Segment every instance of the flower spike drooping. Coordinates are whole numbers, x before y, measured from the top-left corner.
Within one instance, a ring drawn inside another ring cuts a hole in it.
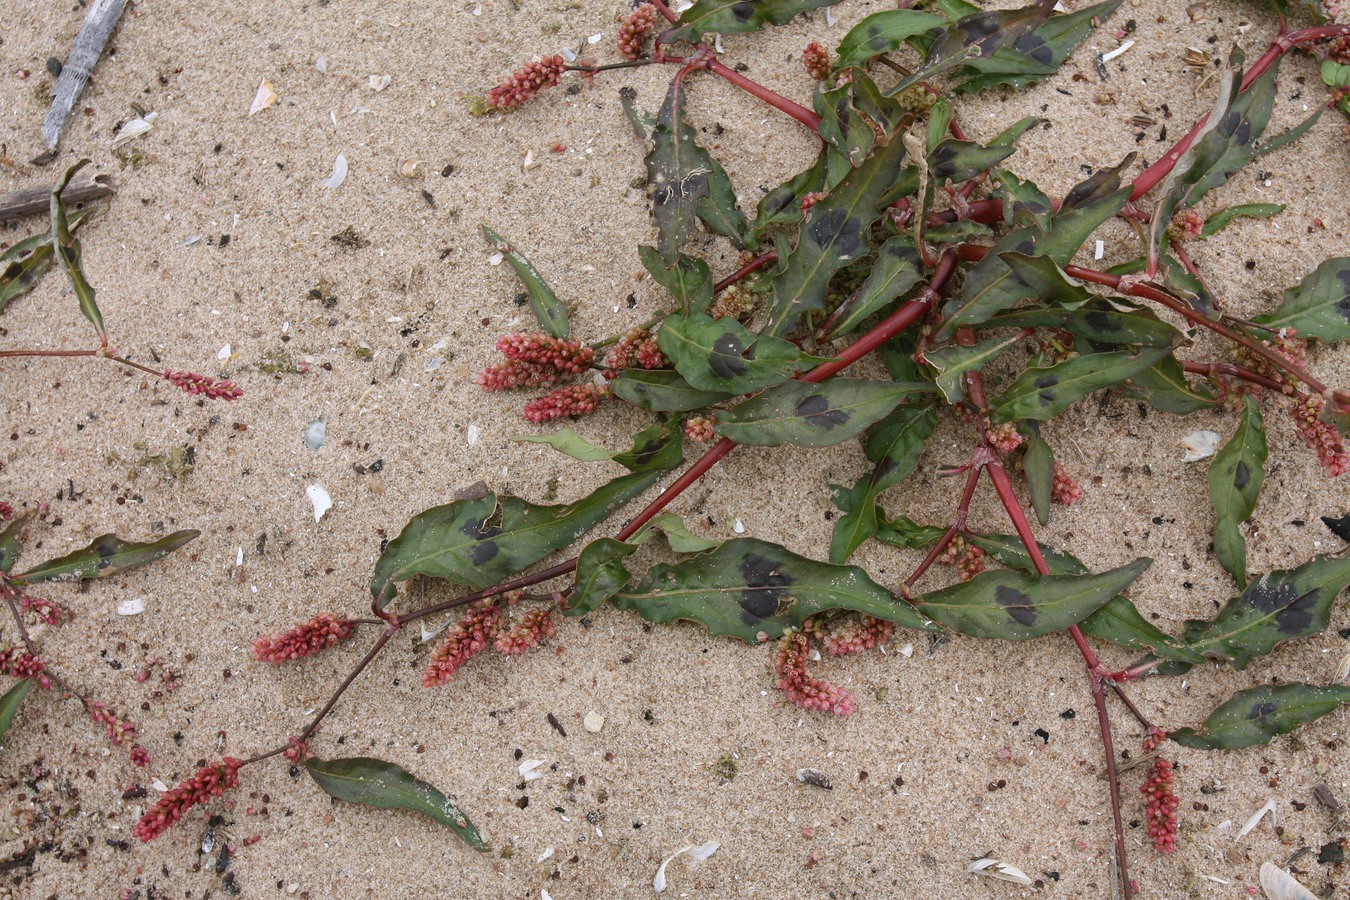
[[[153,808],[147,811],[132,833],[143,842],[147,842],[160,835],[180,819],[188,809],[222,795],[226,789],[235,787],[239,784],[238,770],[242,764],[238,759],[227,757],[220,763],[205,766],[177,787],[165,793]]]
[[[258,636],[253,642],[252,649],[253,656],[258,660],[278,664],[318,653],[329,648],[351,636],[353,629],[352,623],[342,618],[323,613],[283,634]]]
[[[521,104],[531,99],[543,90],[559,83],[565,70],[565,61],[561,55],[553,55],[529,63],[517,70],[501,84],[487,92],[486,100],[490,106],[505,110]]]

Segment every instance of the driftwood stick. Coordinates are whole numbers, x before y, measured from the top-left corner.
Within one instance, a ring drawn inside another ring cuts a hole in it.
[[[69,57],[63,67],[55,87],[52,103],[41,128],[43,139],[49,151],[55,150],[70,113],[100,57],[124,9],[126,0],[94,0],[85,19]]]
[[[49,212],[52,186],[46,186],[18,190],[0,195],[0,223],[26,216]],[[63,193],[63,200],[68,204],[82,203],[109,195],[114,190],[110,176],[103,174],[95,176],[79,178],[71,183]]]

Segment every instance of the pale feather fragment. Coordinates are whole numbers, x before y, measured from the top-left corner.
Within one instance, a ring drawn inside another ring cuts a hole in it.
[[[1235,842],[1239,840],[1252,831],[1266,814],[1272,812],[1275,808],[1275,803],[1273,799],[1270,799],[1250,817],[1234,838]]]
[[[714,841],[696,845],[688,845],[677,850],[662,862],[653,880],[653,888],[656,893],[662,893],[667,886],[665,873],[669,864],[679,856],[688,853],[694,860],[703,861],[711,857],[720,847],[720,843]]]

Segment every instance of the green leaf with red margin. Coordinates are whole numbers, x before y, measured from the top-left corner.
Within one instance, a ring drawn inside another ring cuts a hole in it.
[[[795,374],[809,369],[820,361],[803,353],[796,345],[782,339],[751,332],[732,317],[714,319],[702,313],[687,315],[671,314],[666,317],[656,335],[658,345],[684,379],[694,388],[731,394],[746,394],[782,383]]]
[[[1116,385],[1156,364],[1171,352],[1166,348],[1148,348],[1135,352],[1125,350],[1084,354],[1049,366],[1028,368],[1000,395],[990,403],[991,420],[996,424],[1021,419],[1046,420],[1058,415],[1075,402],[1097,390]]]
[[[11,581],[21,584],[32,584],[49,581],[93,579],[111,576],[150,564],[166,556],[199,536],[201,532],[194,530],[180,530],[156,541],[144,543],[124,540],[111,533],[97,537],[85,547],[59,558],[38,565],[19,575],[10,576]]]
[[[56,261],[67,277],[76,296],[83,314],[93,324],[100,339],[106,347],[107,341],[102,316],[95,299],[95,290],[86,278],[81,262],[82,250],[79,240],[75,238],[62,199],[62,194],[73,176],[88,163],[89,159],[82,159],[66,171],[62,179],[53,189],[50,202],[51,230]]]
[[[1239,692],[1212,712],[1198,728],[1182,728],[1169,733],[1170,739],[1184,746],[1196,749],[1234,749],[1267,744],[1277,736],[1288,733],[1298,726],[1325,716],[1350,701],[1350,686],[1334,686],[1324,687],[1301,683],[1292,683],[1277,686],[1265,685]]]
[[[1350,257],[1337,257],[1325,260],[1298,285],[1285,291],[1283,303],[1274,312],[1253,317],[1255,321],[1272,329],[1295,329],[1299,338],[1315,337],[1325,341],[1339,341],[1350,337]]]
[[[1231,438],[1215,456],[1208,470],[1208,478],[1211,500],[1216,512],[1214,539],[1214,554],[1239,587],[1246,587],[1246,544],[1240,527],[1254,512],[1263,482],[1268,449],[1261,408],[1255,398],[1249,395],[1244,398],[1244,410],[1238,427]]]
[[[483,236],[508,262],[526,287],[532,310],[542,331],[556,338],[567,338],[569,333],[568,318],[566,308],[532,264],[505,239],[486,225],[479,225]]]
[[[917,382],[887,382],[837,378],[818,384],[793,381],[772,388],[719,414],[715,429],[718,434],[744,444],[759,446],[776,446],[784,444],[813,447],[831,446],[853,437],[883,418],[902,402],[914,394],[931,392],[931,385]]]
[[[830,610],[851,610],[919,630],[934,630],[934,626],[857,567],[833,565],[805,558],[772,543],[741,537],[724,543],[716,549],[674,565],[662,564],[654,567],[638,588],[618,593],[612,601],[617,608],[634,610],[646,620],[660,624],[684,619],[700,623],[712,634],[733,636],[751,644],[780,637],[789,629],[799,627],[806,618]]]
[[[800,13],[836,4],[841,0],[700,0],[684,11],[673,28],[661,35],[662,41],[682,41],[697,43],[708,33],[731,35],[755,31],[767,25],[785,25]]]
[[[314,780],[329,796],[345,801],[383,809],[400,809],[420,813],[449,828],[472,849],[482,852],[488,849],[476,828],[453,801],[431,785],[415,777],[399,766],[379,759],[363,757],[323,760],[311,756],[303,765]]]

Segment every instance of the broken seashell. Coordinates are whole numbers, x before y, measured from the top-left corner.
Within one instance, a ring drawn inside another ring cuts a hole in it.
[[[1260,884],[1269,900],[1316,900],[1316,896],[1286,871],[1269,862],[1264,862],[1260,870]]]
[[[1216,453],[1221,439],[1220,435],[1210,430],[1196,430],[1186,435],[1182,440],[1182,444],[1186,451],[1182,461],[1191,462],[1212,456]]]
[[[124,124],[113,138],[112,146],[116,148],[137,137],[145,134],[152,130],[154,121],[158,118],[158,112],[151,112],[142,117],[133,119]]]
[[[341,186],[348,174],[348,165],[344,154],[339,154],[336,158],[332,175],[325,179],[320,180],[319,184],[324,187],[335,189]]]
[[[250,117],[274,105],[279,98],[270,82],[265,77],[261,82],[248,114]]]
[[[142,598],[135,598],[121,602],[117,607],[116,611],[118,615],[127,616],[137,615],[143,612],[145,608],[145,604]]]
[[[415,158],[405,160],[400,163],[398,168],[399,174],[405,178],[411,179],[420,178],[423,172],[424,160]]]
[[[326,442],[327,438],[326,419],[321,417],[309,423],[306,428],[303,437],[303,441],[307,449],[316,453]]]
[[[323,516],[332,507],[333,502],[329,493],[323,486],[316,483],[306,488],[306,494],[314,506],[315,523],[319,522]]]
[[[986,857],[976,861],[967,868],[967,872],[978,876],[989,877],[1028,886],[1035,884],[1032,879],[1019,869],[998,859]]]
[[[372,75],[368,76],[368,87],[375,92],[381,92],[390,84],[392,79],[389,74],[383,74],[381,75]]]

